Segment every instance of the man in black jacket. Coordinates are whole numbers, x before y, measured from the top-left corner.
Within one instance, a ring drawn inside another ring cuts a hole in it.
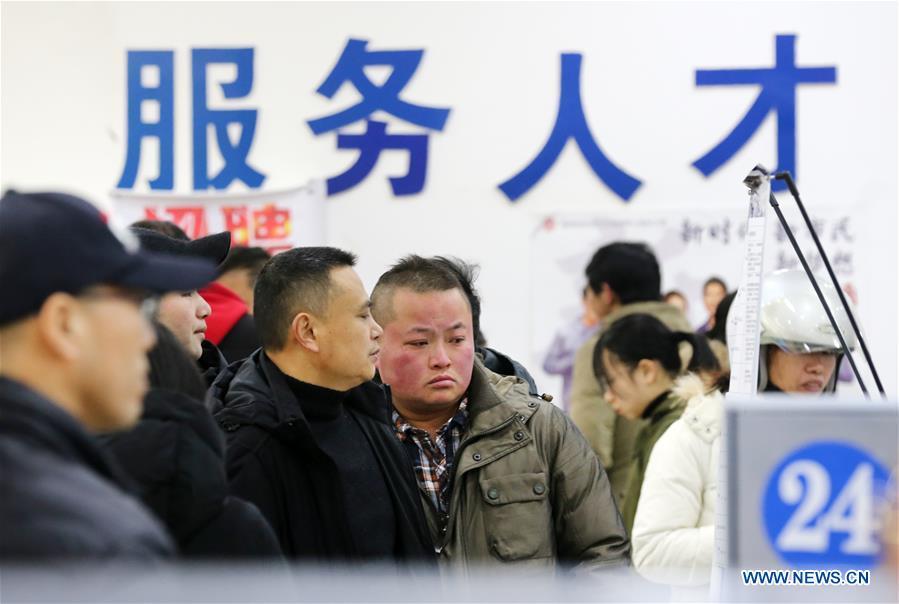
[[[120,477],[89,433],[125,428],[137,421],[147,384],[147,352],[156,337],[142,312],[148,292],[194,289],[213,278],[216,269],[213,263],[139,251],[136,238],[118,237],[106,226],[100,213],[85,200],[57,193],[22,194],[10,191],[0,201],[0,281],[4,288],[0,300],[0,556],[2,560],[30,560],[52,558],[155,558],[171,555],[173,546],[166,532],[139,502],[124,492]]]
[[[217,378],[212,387],[214,417],[228,434],[226,468],[233,493],[256,504],[272,525],[287,556],[313,562],[394,561],[434,564],[433,551],[411,468],[392,432],[384,387],[372,382],[382,329],[371,317],[369,299],[354,268],[355,256],[335,248],[315,247],[289,250],[275,256],[261,271],[255,289],[254,316],[263,347],[238,366],[231,366]]]

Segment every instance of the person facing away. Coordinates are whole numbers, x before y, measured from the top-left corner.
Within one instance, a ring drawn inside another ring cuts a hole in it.
[[[252,315],[253,299],[253,289],[259,273],[271,256],[264,248],[235,246],[230,251],[220,267],[221,274],[215,281],[202,289],[199,294],[211,305],[212,313],[207,320],[207,338],[220,349],[224,356],[231,361],[244,359],[261,346]]]
[[[431,534],[442,564],[463,570],[489,563],[509,563],[536,569],[599,568],[628,563],[629,544],[603,470],[588,444],[561,410],[531,394],[523,379],[495,374],[486,369],[475,354],[471,309],[456,275],[437,260],[412,255],[403,258],[380,278],[372,293],[373,314],[384,327],[378,369],[392,396],[394,429],[415,471]]]
[[[148,353],[150,365],[150,389],[144,400],[144,408],[139,422],[133,428],[100,436],[100,442],[138,486],[142,501],[163,521],[175,540],[182,556],[199,559],[250,558],[278,558],[282,555],[277,540],[267,522],[255,506],[229,494],[224,463],[224,436],[204,404],[206,385],[194,361],[178,339],[161,323],[154,321],[156,344]]]
[[[597,333],[583,344],[576,354],[572,378],[571,401],[571,417],[591,445],[608,473],[614,495],[619,505],[624,499],[636,435],[642,426],[643,420],[631,420],[617,415],[603,396],[602,388],[595,376],[593,365],[594,350],[602,332],[624,316],[640,313],[650,314],[674,331],[690,332],[692,328],[681,311],[675,307],[662,301],[660,293],[661,276],[658,263],[652,250],[644,243],[614,242],[598,249],[585,269],[594,312],[600,321],[600,327]]]
[[[147,387],[148,353],[156,336],[142,310],[152,292],[193,289],[213,278],[216,268],[211,262],[144,252],[127,232],[115,235],[95,208],[85,200],[63,193],[22,193],[7,191],[0,202],[0,281],[5,289],[0,301],[0,506],[0,560],[31,560],[51,558],[110,559],[167,557],[174,552],[172,541],[157,520],[137,500],[126,493],[123,477],[98,445],[92,433],[125,428],[137,422]]]
[[[208,385],[215,377],[227,364],[227,360],[216,346],[206,338],[207,322],[212,312],[211,305],[200,295],[199,288],[189,291],[168,292],[160,298],[157,319],[170,330],[198,364]],[[157,230],[132,226],[128,229],[136,235],[144,249],[181,256],[205,258],[218,265],[226,258],[230,247],[230,232],[217,233],[193,240],[186,237],[165,235],[160,227],[153,227]]]
[[[604,332],[594,351],[594,369],[597,379],[602,383],[605,399],[616,413],[630,420],[643,419],[645,423],[636,437],[633,455],[630,465],[626,494],[621,504],[622,519],[629,534],[632,528],[641,490],[644,472],[655,443],[683,412],[685,401],[671,391],[675,381],[682,372],[682,362],[678,347],[684,342],[690,345],[691,355],[687,371],[705,373],[711,381],[716,378],[719,365],[704,336],[690,332],[673,332],[652,315],[636,314],[624,317],[617,321]]]
[[[254,315],[263,346],[241,364],[233,364],[215,380],[211,389],[214,417],[227,434],[227,471],[232,493],[255,503],[272,525],[286,556],[310,562],[343,563],[361,560],[433,564],[434,556],[412,470],[392,432],[387,398],[383,386],[372,381],[383,329],[371,318],[369,298],[354,268],[355,256],[330,246],[291,249],[276,255],[262,269],[255,287]]]

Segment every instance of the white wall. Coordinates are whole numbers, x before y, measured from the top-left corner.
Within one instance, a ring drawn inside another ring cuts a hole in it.
[[[772,116],[735,158],[707,180],[689,165],[732,129],[758,94],[756,87],[696,88],[694,69],[772,66],[775,34],[797,33],[797,63],[801,66],[837,65],[837,85],[801,86],[797,94],[798,183],[811,212],[850,209],[857,214],[856,283],[873,353],[890,392],[896,390],[896,65],[896,3],[831,2],[759,3],[718,2],[538,3],[158,3],[3,3],[2,18],[2,185],[26,188],[63,188],[85,194],[105,206],[125,161],[125,63],[127,49],[174,49],[176,54],[176,192],[191,192],[190,48],[254,46],[256,75],[252,94],[237,105],[260,110],[250,163],[268,176],[264,186],[276,191],[341,172],[356,159],[354,152],[337,151],[334,133],[315,138],[304,122],[349,106],[357,96],[348,85],[331,101],[315,94],[350,36],[368,39],[370,49],[426,49],[423,61],[401,98],[424,105],[453,108],[444,132],[431,135],[427,186],[419,196],[392,198],[387,177],[405,173],[406,155],[387,152],[363,184],[328,201],[328,241],[361,254],[360,273],[370,287],[391,261],[408,252],[454,254],[480,263],[485,330],[494,346],[534,366],[528,298],[535,284],[529,263],[531,235],[541,215],[570,211],[608,217],[678,211],[696,214],[745,204],[742,178],[757,161],[773,168],[776,162]],[[551,172],[514,205],[496,187],[528,164],[546,140],[557,112],[560,52],[583,52],[581,95],[593,134],[613,161],[645,182],[627,205],[594,176],[574,145],[568,145]],[[418,132],[390,116],[398,131]],[[571,296],[559,291],[560,305]]]

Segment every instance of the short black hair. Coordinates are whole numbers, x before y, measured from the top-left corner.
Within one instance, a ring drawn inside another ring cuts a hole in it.
[[[372,310],[375,320],[383,326],[393,320],[392,298],[394,290],[398,288],[406,288],[418,293],[423,293],[456,289],[469,301],[469,298],[459,276],[466,271],[460,266],[450,267],[453,263],[447,259],[427,258],[412,254],[403,257],[381,276],[372,291]],[[474,323],[474,313],[472,308],[473,321]]]
[[[735,291],[727,294],[718,305],[714,313],[715,321],[715,325],[705,334],[710,340],[715,339],[727,345],[726,330],[726,326],[729,312],[737,292]]]
[[[706,280],[703,286],[703,293],[707,287],[714,284],[719,285],[727,293],[727,286],[725,282],[721,278],[716,276],[713,276]]]
[[[139,220],[128,226],[146,229],[157,232],[176,239],[189,242],[190,238],[182,229],[172,222],[159,220]]]
[[[254,278],[258,275],[264,265],[271,257],[268,251],[260,247],[255,247],[233,246],[219,268],[220,275],[235,270],[247,269]]]
[[[263,348],[269,350],[280,350],[285,346],[287,333],[295,316],[302,311],[323,316],[326,312],[333,285],[330,272],[334,269],[354,266],[356,261],[355,254],[331,247],[301,247],[280,252],[267,261],[260,272],[254,288],[254,322]]]
[[[585,270],[590,289],[599,294],[605,282],[617,296],[621,304],[649,301],[659,301],[661,280],[659,265],[655,255],[650,247],[644,243],[630,242],[615,242],[598,248]]]
[[[594,348],[593,365],[595,376],[602,382],[606,380],[601,351],[606,350],[630,370],[634,369],[642,358],[658,361],[671,378],[675,378],[681,371],[681,361],[679,353],[679,343],[688,342],[692,348],[692,355],[687,370],[692,371],[719,371],[720,366],[705,337],[701,334],[672,331],[654,316],[646,314],[631,314],[614,321],[602,335]]]

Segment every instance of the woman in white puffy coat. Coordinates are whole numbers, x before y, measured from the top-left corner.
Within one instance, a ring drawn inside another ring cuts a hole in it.
[[[714,542],[714,522],[717,499],[717,481],[723,410],[723,395],[717,390],[710,390],[699,376],[688,374],[678,380],[672,392],[688,402],[682,417],[669,428],[656,443],[649,460],[641,491],[632,532],[633,561],[640,574],[653,581],[678,586],[702,586],[710,582]]]

